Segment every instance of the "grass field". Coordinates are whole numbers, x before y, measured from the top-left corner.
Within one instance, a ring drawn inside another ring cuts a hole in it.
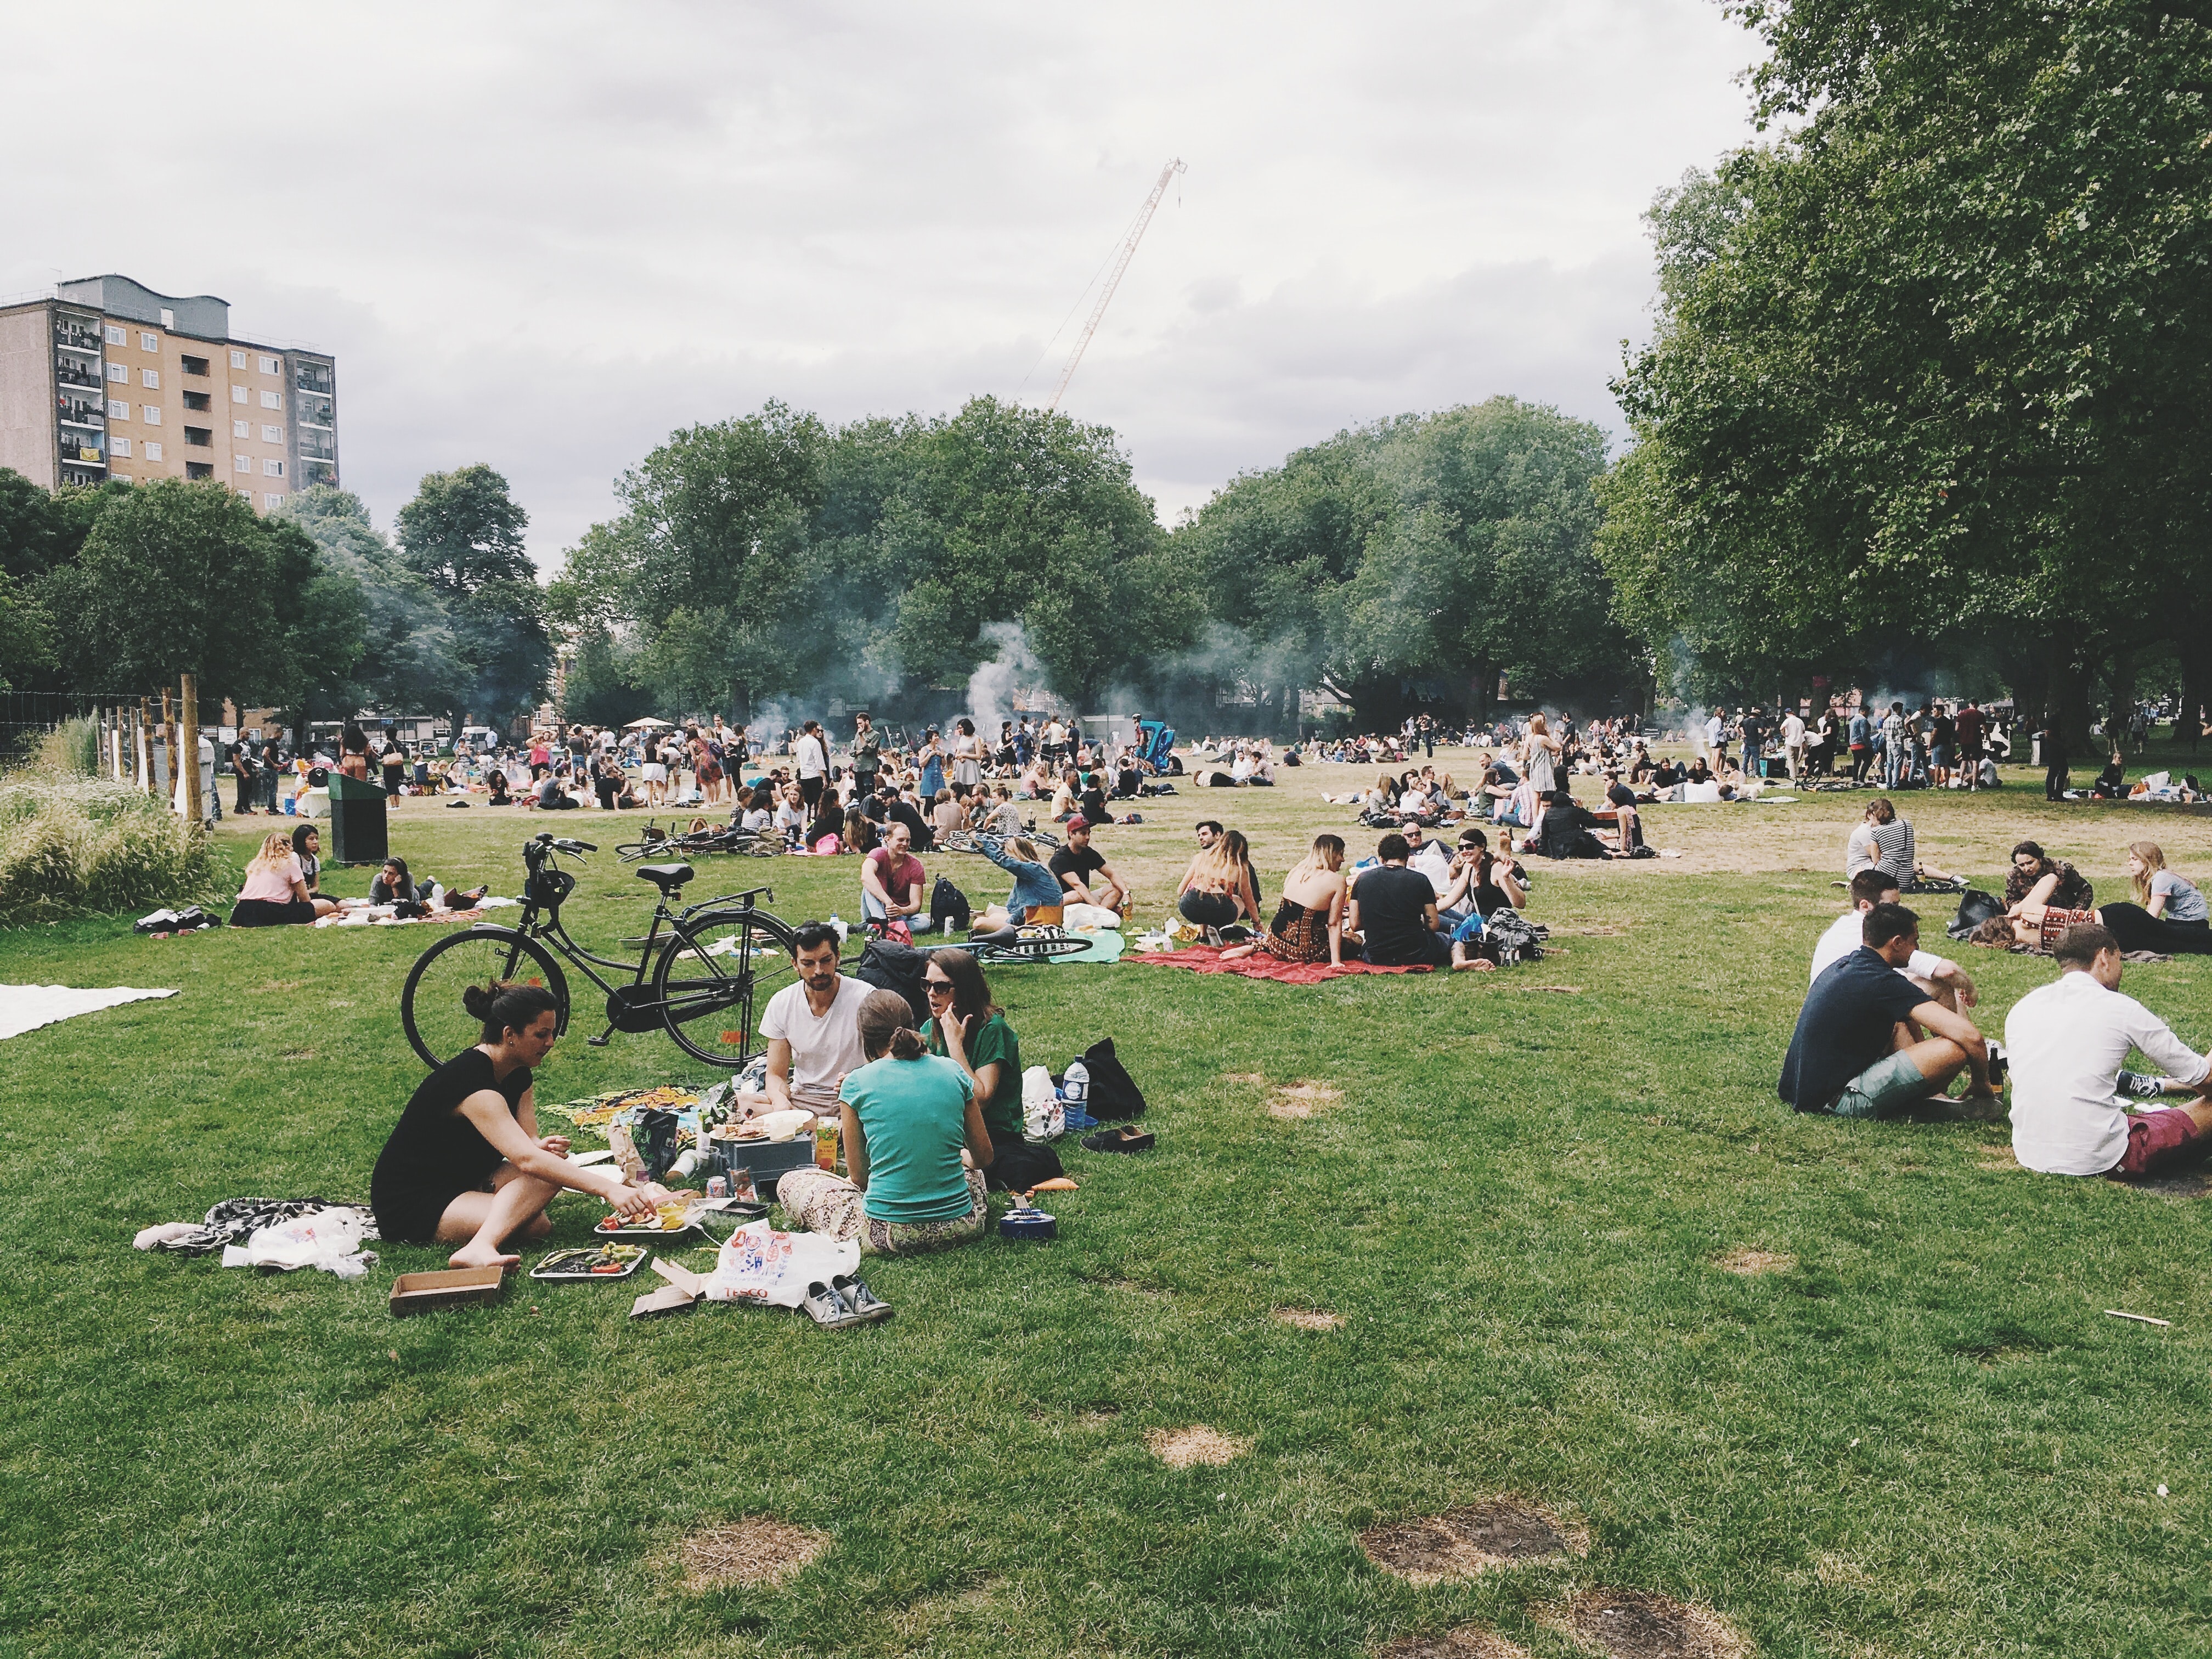
[[[1865,797],[1652,811],[1649,834],[1682,860],[1540,868],[1532,913],[1553,926],[1557,954],[1508,973],[1345,980],[1308,990],[1138,966],[1018,969],[994,981],[1031,1060],[1064,1061],[1108,1033],[1150,1097],[1157,1152],[1117,1158],[1069,1150],[1060,1240],[872,1265],[890,1324],[824,1334],[799,1316],[731,1308],[634,1324],[627,1288],[514,1285],[501,1305],[393,1322],[383,1299],[392,1273],[441,1265],[442,1253],[389,1245],[367,1282],[272,1276],[131,1251],[131,1233],[239,1194],[365,1196],[371,1163],[419,1073],[397,1024],[398,985],[435,928],[231,933],[150,943],[117,920],[0,935],[0,980],[181,987],[181,997],[88,1016],[9,1042],[0,1124],[0,1412],[5,1415],[0,1652],[47,1655],[1358,1655],[1474,1621],[1541,1656],[1582,1654],[1553,1615],[1592,1587],[1655,1592],[1711,1609],[1765,1655],[2173,1655],[2210,1651],[2212,1284],[2203,1271],[2206,1200],[2019,1172],[2001,1120],[1856,1124],[1790,1115],[1772,1090],[1814,939],[1838,908],[1842,840]],[[2200,881],[2212,872],[2212,817],[2187,810],[2045,805],[2024,768],[1994,797],[1905,797],[1926,856],[1993,884],[2013,840],[2033,835],[2123,897],[2118,848],[2147,836]],[[1317,795],[1353,775],[1334,766],[1291,773],[1277,791],[1188,793],[1099,841],[1161,916],[1200,815],[1245,828],[1272,884],[1319,829],[1368,840]],[[1373,1566],[1357,1534],[1504,1493],[1545,1508],[1589,1550],[1420,1588]],[[525,814],[405,803],[392,838],[419,872],[515,891]],[[827,1535],[828,1549],[780,1585],[689,1591],[678,1547],[694,1531],[763,1515]],[[541,1098],[701,1074],[658,1035],[588,1049],[577,1030],[541,1075]],[[785,918],[857,911],[852,860],[708,862],[691,897],[769,878]],[[651,892],[606,853],[582,877],[570,921],[587,942],[639,931]],[[2209,964],[2130,968],[2128,985],[2199,1047],[2212,1040]],[[1987,1031],[2050,964],[1972,951]],[[1199,1425],[1237,1443],[1225,1466],[1170,1468],[1147,1436]],[[978,861],[936,860],[980,902],[1003,882]],[[580,1241],[598,1206],[558,1201],[555,1243]],[[1309,1117],[1271,1115],[1277,1088],[1323,1085]],[[557,827],[611,845],[629,830],[582,811]]]

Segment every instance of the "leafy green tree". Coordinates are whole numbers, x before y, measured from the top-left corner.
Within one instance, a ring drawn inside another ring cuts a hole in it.
[[[313,540],[331,568],[349,576],[359,585],[362,598],[361,653],[346,684],[331,686],[330,694],[342,715],[366,707],[409,713],[453,709],[465,700],[474,678],[460,656],[443,598],[427,579],[402,560],[375,526],[357,495],[323,484],[290,495],[282,513]]]
[[[493,724],[534,706],[543,695],[553,658],[544,599],[523,543],[528,516],[513,500],[504,477],[480,464],[423,477],[416,497],[400,510],[396,521],[400,558],[441,599],[453,640],[453,659],[467,675],[444,709],[458,726],[471,713]]]

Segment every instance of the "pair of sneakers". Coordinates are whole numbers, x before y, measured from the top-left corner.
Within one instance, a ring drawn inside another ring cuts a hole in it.
[[[878,1322],[891,1317],[895,1310],[874,1294],[856,1275],[838,1274],[827,1282],[815,1281],[809,1285],[801,1306],[824,1329],[840,1328],[863,1323]]]

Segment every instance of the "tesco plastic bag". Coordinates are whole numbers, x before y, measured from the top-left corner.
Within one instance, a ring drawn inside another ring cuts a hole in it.
[[[796,1308],[802,1304],[808,1285],[858,1271],[860,1252],[858,1239],[838,1241],[817,1233],[777,1231],[763,1218],[736,1230],[720,1247],[714,1269],[704,1289],[708,1299]]]
[[[1041,1065],[1026,1068],[1022,1078],[1022,1097],[1024,1138],[1033,1142],[1055,1139],[1065,1131],[1065,1110],[1048,1067]]]

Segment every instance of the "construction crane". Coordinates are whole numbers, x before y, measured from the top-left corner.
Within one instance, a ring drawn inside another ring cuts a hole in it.
[[[1097,301],[1079,337],[1046,408],[1049,410],[1055,410],[1107,308],[1164,194],[1175,176],[1187,170],[1184,163],[1177,157],[1166,164],[1133,223]]]

